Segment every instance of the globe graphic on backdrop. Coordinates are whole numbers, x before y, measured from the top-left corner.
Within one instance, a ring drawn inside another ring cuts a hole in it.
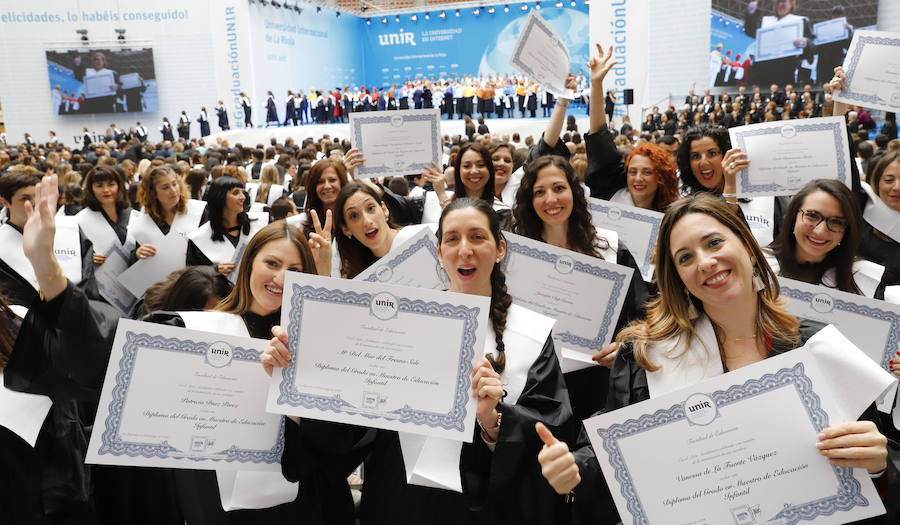
[[[586,67],[589,56],[589,21],[587,13],[565,8],[546,8],[540,11],[540,16],[545,19],[562,38],[570,53],[570,68],[575,72]],[[492,43],[486,48],[479,65],[479,73],[490,74],[514,73],[513,67],[509,63],[510,58],[516,42],[528,18],[528,14],[524,13],[507,24],[497,35]]]

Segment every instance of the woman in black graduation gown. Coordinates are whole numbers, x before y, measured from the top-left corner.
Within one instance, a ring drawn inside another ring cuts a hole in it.
[[[705,193],[679,200],[668,209],[661,225],[657,244],[659,296],[648,305],[647,319],[634,323],[617,336],[622,345],[611,373],[611,385],[606,410],[613,410],[656,397],[801,346],[822,325],[799,322],[781,307],[777,280],[745,223],[722,201]],[[550,432],[538,425],[538,432],[546,444],[538,457],[546,478],[559,494],[574,493],[573,517],[577,523],[614,523],[619,519],[598,462],[584,429],[572,455],[565,443],[555,442]],[[857,421],[822,429],[828,438],[821,441],[820,451],[838,466],[865,468],[871,473],[894,480],[897,473],[893,461],[887,461],[886,440],[871,421]],[[840,446],[837,437],[855,433],[850,452]],[[876,519],[874,523],[896,523],[895,507],[884,517]]]
[[[478,399],[476,414],[478,424],[471,444],[463,444],[459,460],[462,494],[407,484],[400,442],[397,433],[303,419],[300,424],[301,435],[306,441],[291,441],[288,434],[282,463],[286,473],[301,470],[289,463],[289,451],[300,465],[309,465],[314,459],[327,469],[333,458],[344,458],[367,452],[360,523],[526,523],[557,523],[561,517],[561,500],[546,487],[533,460],[541,444],[531,430],[535,421],[544,420],[555,429],[563,429],[572,414],[551,338],[533,343],[531,349],[512,341],[521,341],[522,320],[537,315],[513,304],[506,288],[501,262],[506,252],[498,216],[483,199],[462,198],[445,207],[438,228],[439,258],[451,279],[450,291],[491,296],[490,318],[493,338],[488,336],[487,354],[473,369],[473,393]],[[284,336],[267,349],[262,360],[267,371],[290,364]],[[511,391],[519,384],[516,402],[504,401],[505,388]]]
[[[616,332],[632,321],[641,316],[643,305],[648,297],[648,290],[633,256],[613,231],[605,230],[598,232],[593,225],[584,192],[570,163],[558,156],[550,155],[541,157],[527,165],[516,196],[514,233],[556,246],[589,255],[634,269],[623,307],[616,325]],[[594,360],[601,365],[567,373],[566,380],[574,413],[578,421],[588,417],[604,406],[610,366],[615,358],[617,343],[611,343],[596,353]]]

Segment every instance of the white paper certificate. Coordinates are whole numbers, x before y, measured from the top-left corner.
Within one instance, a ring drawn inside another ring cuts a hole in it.
[[[750,166],[737,174],[737,194],[742,197],[793,195],[809,181],[822,178],[835,179],[850,187],[851,183],[851,173],[847,134],[843,117],[824,117],[809,119],[783,121],[755,124],[731,128],[729,132],[732,145],[746,153],[750,162]]]
[[[805,347],[711,379],[681,390],[584,421],[586,429],[624,524],[718,524],[793,523],[842,524],[885,513],[882,503],[865,469],[833,468],[815,447],[817,432],[834,423],[855,419],[894,380],[861,353],[833,327],[827,327],[809,341]],[[832,382],[843,374],[865,391],[852,393],[853,400],[843,399],[845,385]],[[837,361],[843,370],[830,368]]]
[[[129,255],[122,250],[118,245],[113,245],[106,254],[104,263],[95,269],[95,276],[99,291],[102,297],[124,314],[128,316],[138,299],[118,280],[119,276],[127,270]]]
[[[109,70],[84,75],[85,98],[91,98],[115,95],[117,90],[113,87],[115,84],[115,77],[113,72]]]
[[[542,17],[532,10],[513,49],[509,64],[528,77],[533,79],[546,90],[558,96],[571,99],[575,96],[572,91],[566,87],[566,82],[570,69],[570,58],[569,51],[560,37]]]
[[[596,365],[590,358],[612,339],[613,333],[632,278],[633,269],[506,232],[507,254],[503,263],[509,292],[518,304],[556,320],[552,335],[556,347],[561,353],[560,363],[564,373]]]
[[[844,61],[845,81],[846,90],[833,93],[834,100],[849,104],[895,112],[900,111],[900,33],[894,33],[874,31],[856,31]]]
[[[52,404],[52,400],[48,396],[18,392],[8,389],[4,385],[2,372],[0,372],[0,426],[5,427],[20,437],[33,448]]]
[[[357,168],[355,178],[368,178],[419,174],[433,162],[440,165],[442,156],[439,108],[416,110],[401,110],[386,112],[366,112],[350,114],[350,140],[365,157],[365,163]]]
[[[283,445],[283,417],[264,412],[268,378],[259,362],[259,356],[267,345],[267,341],[205,332],[122,319],[118,325],[87,456],[86,463],[199,469],[279,471]]]
[[[74,283],[80,282],[83,278],[82,265],[82,254],[80,240],[79,229],[77,221],[73,216],[55,216],[56,232],[54,238],[54,253],[67,278]]]
[[[147,288],[156,283],[165,280],[171,272],[185,267],[187,240],[180,235],[169,235],[164,237],[162,241],[156,244],[156,255],[138,261],[118,276],[118,280],[134,297],[142,297]]]
[[[592,217],[592,224],[597,228],[611,230],[617,232],[635,258],[645,281],[650,282],[653,276],[654,268],[651,259],[657,240],[659,229],[663,214],[654,211],[594,198],[589,198],[589,207]]]
[[[449,278],[439,263],[437,255],[437,238],[427,226],[408,240],[395,248],[355,277],[355,280],[441,290],[447,289],[450,285]]]
[[[292,357],[290,366],[275,371],[270,386],[267,411],[465,441],[472,441],[475,404],[471,394],[470,377],[474,361],[482,357],[488,322],[489,298],[440,291],[334,279],[288,271],[284,288],[281,324],[287,329]]]
[[[849,37],[849,31],[847,27],[847,22],[845,17],[841,17],[816,23],[813,27],[813,31],[815,35],[815,43],[818,45],[829,43],[845,39]]]
[[[757,61],[763,61],[799,55],[803,52],[803,49],[795,46],[794,41],[803,37],[803,22],[801,18],[790,22],[773,25],[768,27],[764,27],[757,30],[757,48],[758,52]]]

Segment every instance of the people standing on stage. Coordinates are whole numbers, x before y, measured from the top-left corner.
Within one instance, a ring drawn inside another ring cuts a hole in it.
[[[141,143],[146,142],[148,136],[148,132],[146,127],[142,125],[139,120],[136,124],[135,132],[136,136]]]
[[[249,97],[243,92],[240,93],[242,109],[244,116],[244,128],[253,127],[251,119],[252,109],[252,105]]]
[[[162,125],[159,129],[162,135],[164,141],[174,141],[174,136],[172,126],[167,117],[163,117]]]
[[[227,111],[225,106],[223,100],[220,99],[215,109],[220,130],[221,131],[226,131],[230,129],[229,121]]]
[[[200,133],[201,137],[205,137],[210,135],[210,128],[207,111],[205,107],[201,107],[200,113],[198,117],[198,121],[200,126]]]
[[[190,129],[191,119],[189,118],[184,110],[182,110],[178,123],[177,128],[178,134],[180,139],[184,139],[186,142],[190,140]]]
[[[274,95],[271,91],[267,91],[266,112],[265,127],[269,127],[273,121],[277,127],[279,123]]]
[[[285,118],[282,124],[283,126],[287,126],[289,122],[296,126],[296,119],[294,109],[294,96],[291,90],[287,90],[287,95],[285,99]]]
[[[605,97],[605,102],[604,111],[607,117],[607,121],[611,123],[614,112],[614,108],[617,100],[616,95],[615,89],[609,89]]]

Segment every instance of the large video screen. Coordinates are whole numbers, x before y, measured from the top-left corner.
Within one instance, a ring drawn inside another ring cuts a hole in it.
[[[85,48],[70,50],[47,50],[46,54],[51,92],[51,109],[54,114],[62,115],[73,114],[90,114],[134,112],[156,112],[158,108],[158,96],[152,48],[107,49]]]
[[[821,86],[833,77],[833,68],[842,64],[854,32],[861,29],[875,29],[878,10],[878,0],[806,0],[799,2],[792,0],[760,0],[756,1],[712,0],[709,87],[751,86],[756,85],[766,87],[772,84],[783,86],[787,84]]]

